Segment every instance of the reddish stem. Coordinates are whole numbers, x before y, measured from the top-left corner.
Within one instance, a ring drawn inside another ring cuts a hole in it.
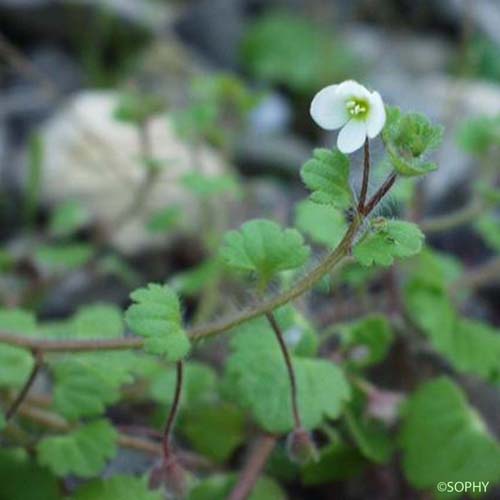
[[[162,442],[163,453],[165,462],[170,457],[171,453],[171,438],[175,421],[179,410],[183,381],[184,365],[182,360],[176,363],[176,384],[174,397],[164,430]]]

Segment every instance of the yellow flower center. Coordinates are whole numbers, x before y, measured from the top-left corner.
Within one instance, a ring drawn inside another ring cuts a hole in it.
[[[369,111],[369,106],[368,102],[364,99],[360,98],[350,98],[346,103],[346,107],[347,111],[352,118],[361,119],[365,119]]]

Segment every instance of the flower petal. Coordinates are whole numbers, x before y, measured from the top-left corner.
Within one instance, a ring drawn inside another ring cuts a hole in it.
[[[338,94],[337,91],[340,85],[331,85],[324,88],[317,93],[311,102],[310,113],[315,122],[321,127],[327,130],[334,130],[342,126],[350,119],[345,104],[345,100],[343,96]]]
[[[360,120],[352,119],[342,128],[338,136],[337,145],[339,150],[344,153],[347,154],[351,153],[362,147],[366,138],[366,123]]]
[[[345,99],[348,99],[353,97],[358,98],[363,98],[370,99],[370,92],[364,86],[353,80],[347,80],[338,85],[337,94],[341,96]]]
[[[384,105],[381,97],[378,92],[375,91],[370,94],[370,107],[369,114],[367,118],[366,123],[367,133],[369,138],[373,138],[379,134],[383,128],[386,120],[386,114]]]

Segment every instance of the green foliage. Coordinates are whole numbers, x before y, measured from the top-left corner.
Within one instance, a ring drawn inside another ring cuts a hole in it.
[[[223,498],[227,498],[236,483],[237,477],[232,474],[216,474],[199,482],[189,493],[188,500],[219,500]],[[285,500],[286,496],[277,483],[268,477],[263,476],[259,478],[252,492],[248,497],[248,500]]]
[[[49,229],[52,234],[57,237],[65,237],[71,235],[83,227],[89,222],[90,214],[82,205],[75,201],[68,201],[58,206],[51,215],[51,218],[49,224]]]
[[[42,438],[37,445],[38,460],[40,464],[46,466],[55,474],[62,477],[72,474],[85,478],[97,476],[102,471],[107,461],[116,455],[117,449],[117,432],[110,423],[105,420],[99,420],[81,426],[65,435]]]
[[[497,83],[500,81],[500,63],[498,57],[498,43],[488,36],[476,34],[473,38],[467,45],[467,52],[464,59],[461,57],[457,64],[468,64],[465,68],[468,72],[481,79],[487,79]]]
[[[486,243],[490,247],[497,252],[500,252],[500,218],[495,217],[495,215],[491,214],[484,214],[477,220],[474,226]]]
[[[216,384],[216,375],[213,369],[207,365],[197,362],[189,362],[185,364],[184,373],[184,380],[182,396],[183,406],[196,406],[210,401],[213,396]],[[176,382],[176,370],[172,368],[168,369],[162,367],[153,375],[151,383],[151,395],[154,400],[163,405],[171,405],[173,401]]]
[[[245,417],[241,410],[235,406],[227,403],[197,405],[183,417],[181,423],[181,431],[196,451],[217,462],[223,463],[230,457],[236,448],[243,444],[246,436],[245,429]]]
[[[59,500],[60,496],[57,480],[46,468],[38,465],[30,457],[25,450],[18,448],[0,450],[0,499],[5,500],[12,500],[16,499],[23,500]]]
[[[310,462],[304,466],[301,472],[301,476],[302,482],[306,485],[317,485],[345,479],[355,476],[361,472],[365,464],[363,457],[356,448],[349,446],[341,441],[331,443],[320,450],[319,459],[317,462]]]
[[[131,476],[118,475],[107,479],[98,479],[85,484],[79,488],[73,498],[75,500],[162,500],[163,497],[160,491],[153,491],[149,489],[145,478],[139,478]]]
[[[311,196],[311,200],[317,203],[331,205],[339,209],[346,209],[352,204],[353,198],[351,189],[349,183],[349,158],[338,150],[319,149],[315,149],[313,153],[313,158],[309,160],[302,166],[301,173],[302,180],[312,192]]]
[[[151,217],[147,225],[148,230],[153,233],[164,233],[175,227],[179,222],[181,215],[181,209],[176,206],[169,206],[165,208],[154,213]]]
[[[173,276],[169,282],[169,285],[180,294],[186,296],[193,296],[199,293],[207,286],[215,281],[220,272],[220,263],[215,259],[207,259],[199,265],[186,271],[181,272]]]
[[[393,333],[386,317],[381,315],[371,315],[350,324],[345,324],[340,327],[341,348],[346,360],[347,366],[355,368],[365,368],[377,363],[385,359],[393,340]]]
[[[238,329],[231,339],[232,354],[226,364],[226,382],[232,397],[245,407],[249,409],[257,423],[266,431],[274,433],[284,433],[293,430],[293,425],[290,390],[290,383],[282,354],[272,331],[260,321],[255,320]],[[322,423],[324,418],[338,418],[351,392],[341,370],[333,362],[294,355],[292,357],[297,379],[299,408],[304,428],[313,429]]]
[[[265,287],[279,272],[300,267],[305,263],[309,256],[309,249],[305,244],[301,235],[296,229],[283,229],[276,223],[262,218],[244,223],[239,231],[229,231],[224,238],[224,244],[221,250],[221,256],[228,266],[240,271],[251,272],[258,274],[259,283]]]
[[[457,134],[457,140],[460,146],[468,153],[476,155],[482,155],[488,152],[491,148],[500,144],[500,115],[492,117],[490,116],[481,116],[469,119],[463,122],[460,127]]]
[[[238,185],[235,178],[230,175],[205,175],[198,172],[191,172],[182,177],[182,184],[199,198],[207,198],[226,193],[238,193]]]
[[[339,244],[347,229],[347,224],[343,213],[339,210],[330,205],[320,205],[305,199],[296,206],[295,219],[295,224],[298,229],[309,236],[313,242],[333,248]]]
[[[0,387],[20,387],[24,384],[32,369],[34,362],[32,354],[27,350],[0,343],[0,365],[2,368],[0,371]],[[37,330],[36,322],[34,317],[31,313],[18,309],[4,309],[0,308],[0,331],[13,334],[26,335],[32,336],[36,334]]]
[[[411,483],[418,488],[428,488],[435,491],[436,484],[444,478],[448,481],[481,481],[500,482],[500,445],[495,441],[476,411],[469,407],[462,391],[450,380],[444,377],[423,384],[411,398],[405,408],[403,424],[400,438],[403,451],[403,465],[405,473]]]
[[[81,267],[91,259],[94,253],[94,249],[91,245],[83,243],[66,243],[68,244],[41,245],[36,248],[35,253],[35,262],[43,268],[55,273],[61,273]]]
[[[353,249],[353,254],[359,263],[365,266],[375,265],[388,266],[392,265],[395,258],[403,258],[410,257],[420,252],[425,237],[416,224],[397,220],[387,220],[382,218],[378,218],[372,221],[371,227]]]
[[[359,70],[350,51],[337,40],[332,39],[331,34],[305,17],[277,11],[269,13],[258,19],[245,35],[242,45],[242,58],[247,68],[257,79],[266,81],[272,84],[285,85],[295,92],[302,94],[310,94],[323,86],[352,76],[354,71]]]
[[[428,154],[439,146],[442,140],[444,130],[442,126],[432,124],[424,115],[417,113],[402,113],[397,107],[389,107],[387,111],[387,121],[382,134],[383,141],[392,164],[397,173],[403,176],[417,176],[424,175],[437,169],[437,165],[427,160]]]
[[[145,288],[136,289],[131,295],[131,299],[136,302],[127,309],[125,317],[128,326],[137,334],[145,338],[144,348],[148,353],[164,355],[168,361],[176,361],[186,356],[190,348],[190,342],[181,324],[180,304],[177,296],[173,290],[166,285],[150,284]]]
[[[113,114],[114,118],[122,122],[140,125],[144,123],[153,116],[162,113],[165,109],[165,104],[164,99],[159,96],[148,94],[135,90],[122,93]]]

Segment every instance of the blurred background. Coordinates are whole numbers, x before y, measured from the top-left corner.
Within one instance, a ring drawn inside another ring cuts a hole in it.
[[[130,290],[147,282],[170,280],[186,298],[187,311],[199,320],[210,317],[214,307],[205,301],[200,311],[198,294],[210,278],[212,267],[199,265],[217,249],[222,232],[252,217],[267,217],[289,224],[294,203],[305,196],[298,171],[315,146],[334,146],[336,135],[320,130],[309,117],[310,98],[322,87],[351,77],[380,92],[386,103],[421,112],[445,126],[445,141],[435,157],[440,169],[419,185],[419,195],[406,211],[415,221],[445,215],[469,206],[479,159],[469,147],[470,130],[463,132],[467,119],[500,114],[500,1],[491,0],[0,0],[0,304],[34,309],[41,319],[63,318],[85,304],[103,301],[126,305]],[[476,231],[466,226],[428,236],[432,246],[458,257],[466,267],[485,263],[493,252]],[[491,280],[467,306],[469,312],[500,325],[499,267],[487,271]],[[500,398],[495,390],[472,387],[493,428],[499,429]],[[379,471],[369,479],[365,490],[344,498],[382,498],[390,477]],[[384,209],[395,216],[411,197],[403,182]],[[361,163],[361,156],[354,155],[353,166]],[[381,147],[373,144],[375,161]],[[353,170],[355,184],[360,170]]]

